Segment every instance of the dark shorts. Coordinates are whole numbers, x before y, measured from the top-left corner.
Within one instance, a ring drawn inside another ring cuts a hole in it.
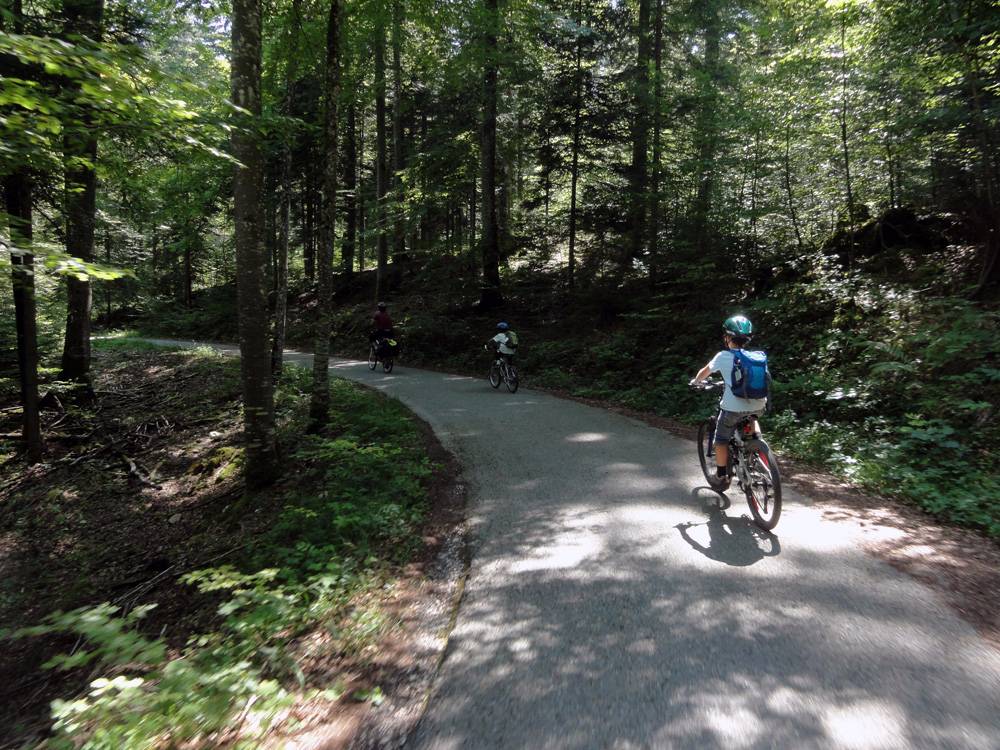
[[[759,417],[764,411],[746,412],[732,412],[724,410],[720,410],[717,419],[717,423],[714,440],[717,445],[721,441],[726,444],[731,439],[734,430],[741,420],[747,417]]]

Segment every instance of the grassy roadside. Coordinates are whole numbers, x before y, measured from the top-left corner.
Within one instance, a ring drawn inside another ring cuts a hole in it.
[[[8,451],[0,493],[0,560],[8,573],[0,584],[0,675],[5,685],[1,721],[6,742],[44,741],[48,747],[145,748],[163,745],[257,746],[264,738],[301,731],[317,720],[361,703],[381,703],[385,687],[370,666],[380,642],[398,627],[389,602],[405,565],[425,550],[422,528],[431,504],[430,487],[442,470],[430,460],[421,427],[399,403],[337,379],[331,386],[333,420],[325,435],[305,436],[309,374],[289,367],[275,397],[286,477],[267,492],[244,498],[239,489],[239,364],[206,350],[172,352],[122,339],[96,343],[96,405],[76,405],[64,398],[64,411],[45,414],[51,449],[45,465],[26,471]],[[13,432],[9,412],[4,412],[4,432]]]

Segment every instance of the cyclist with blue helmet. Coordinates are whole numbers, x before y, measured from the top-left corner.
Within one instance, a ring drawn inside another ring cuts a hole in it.
[[[767,404],[767,398],[744,398],[736,395],[733,391],[732,375],[735,357],[734,351],[741,350],[750,340],[753,330],[751,321],[744,316],[738,315],[728,318],[723,325],[723,332],[726,348],[715,355],[711,361],[702,368],[691,382],[692,384],[702,382],[714,372],[720,372],[725,385],[723,397],[721,401],[714,441],[714,446],[717,468],[717,476],[721,482],[728,482],[728,473],[729,443],[736,425],[743,419],[749,415],[756,417],[763,413]],[[754,425],[755,433],[760,431],[755,418]]]
[[[512,330],[507,322],[501,322],[497,324],[497,334],[490,341],[487,345],[487,348],[491,346],[497,349],[500,355],[509,361],[516,353],[518,342],[516,333]]]

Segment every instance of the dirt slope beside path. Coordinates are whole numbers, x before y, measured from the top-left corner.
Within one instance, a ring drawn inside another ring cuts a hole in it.
[[[705,488],[690,443],[618,414],[526,390],[513,395],[491,390],[484,380],[398,368],[390,375],[369,372],[363,363],[340,361],[331,365],[336,375],[356,379],[398,397],[432,425],[442,441],[465,465],[474,527],[472,569],[431,707],[412,741],[416,747],[591,748],[595,747],[990,748],[1000,747],[1000,654],[928,587],[863,551],[866,533],[856,517],[831,512],[831,504],[789,492],[777,536],[764,536],[742,518],[745,503],[731,491],[731,507]]]

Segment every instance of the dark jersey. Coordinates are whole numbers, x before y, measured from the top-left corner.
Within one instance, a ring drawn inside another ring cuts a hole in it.
[[[376,330],[385,331],[390,331],[393,327],[393,323],[391,318],[386,312],[378,311],[373,317],[373,325]]]

